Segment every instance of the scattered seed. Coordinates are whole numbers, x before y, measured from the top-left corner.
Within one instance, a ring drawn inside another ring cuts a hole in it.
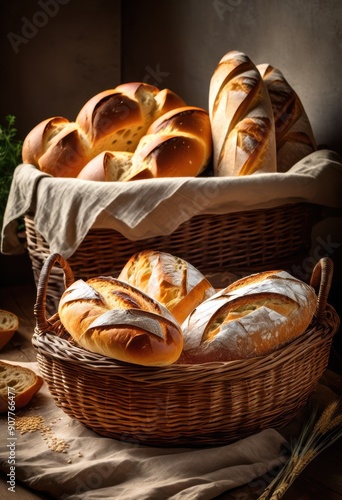
[[[17,416],[16,421],[16,429],[20,431],[21,434],[25,434],[26,432],[30,432],[30,433],[38,431],[40,432],[42,436],[44,441],[46,441],[49,449],[58,453],[64,452],[65,454],[70,446],[64,439],[59,439],[53,435],[53,432],[51,426],[46,425],[43,417],[39,415],[37,416]]]

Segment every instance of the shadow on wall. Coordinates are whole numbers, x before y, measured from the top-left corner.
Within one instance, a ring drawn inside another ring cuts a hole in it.
[[[127,0],[123,2],[122,19],[122,78],[126,80],[145,79],[152,83],[151,71],[159,77],[155,79],[160,86],[168,87],[180,94],[189,104],[207,108],[210,78],[218,62],[226,52],[236,49],[246,53],[255,64],[269,63],[279,68],[300,97],[311,121],[317,141],[342,154],[342,140],[341,135],[342,123],[340,82],[342,78],[342,66],[338,63],[342,58],[342,2],[338,0],[315,1],[305,0],[300,3],[290,0],[283,2],[271,2],[264,0],[167,0],[161,2],[154,0]]]

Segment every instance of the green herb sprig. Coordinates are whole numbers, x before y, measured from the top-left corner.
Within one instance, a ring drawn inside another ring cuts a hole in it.
[[[3,124],[0,124],[0,229],[2,228],[3,222],[3,218],[9,193],[14,170],[17,165],[21,162],[22,142],[17,136],[17,130],[15,126],[16,117],[12,115],[7,115]]]

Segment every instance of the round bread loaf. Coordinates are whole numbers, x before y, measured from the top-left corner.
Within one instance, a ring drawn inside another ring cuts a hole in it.
[[[186,261],[169,253],[150,250],[145,250],[132,256],[126,264],[119,275],[119,279],[130,284],[139,289],[165,306],[169,310],[179,323],[182,323],[185,319],[195,307],[215,293],[215,290],[211,284],[198,269]]]
[[[310,286],[283,271],[270,271],[253,275],[239,280],[213,296],[198,306],[189,316],[182,325],[184,343],[183,352],[179,360],[180,363],[200,363],[216,361],[228,361],[266,355],[296,338],[305,331],[311,321],[315,311],[317,299],[314,289]]]
[[[118,360],[148,366],[160,366],[174,363],[178,358],[181,352],[183,344],[181,328],[167,308],[139,290],[129,285],[111,277],[96,277],[86,281],[78,280],[65,290],[60,300],[58,311],[61,323],[78,344],[90,351],[108,356]]]

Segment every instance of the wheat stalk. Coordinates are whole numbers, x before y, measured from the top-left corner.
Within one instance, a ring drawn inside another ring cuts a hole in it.
[[[293,446],[291,454],[285,465],[259,498],[257,500],[279,500],[307,465],[323,451],[331,445],[342,436],[342,401],[338,398],[327,406],[318,419],[316,411],[312,413],[308,421],[302,430],[297,440]]]

